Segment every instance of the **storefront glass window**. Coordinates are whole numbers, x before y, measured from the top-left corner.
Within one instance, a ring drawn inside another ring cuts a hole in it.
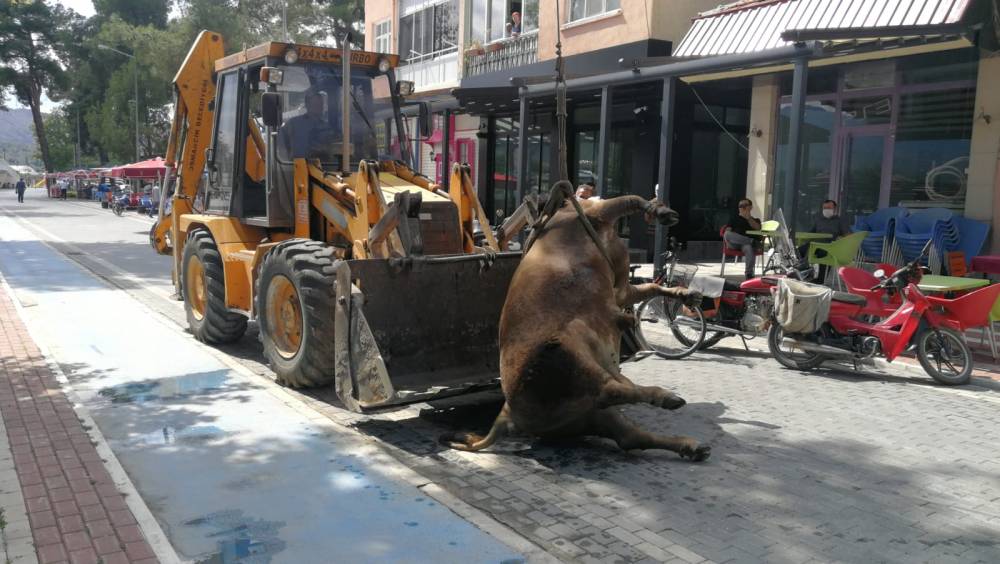
[[[492,214],[501,209],[505,218],[510,215],[515,209],[517,177],[516,161],[517,157],[518,125],[517,120],[510,118],[500,118],[495,121],[493,174],[491,180],[493,197]]]
[[[960,208],[964,206],[974,110],[975,92],[973,87],[939,92],[915,93],[901,96],[901,101],[894,150],[890,205],[903,205],[924,202]]]
[[[802,133],[803,140],[801,182],[798,197],[798,214],[795,220],[795,229],[810,229],[819,211],[822,201],[827,199],[830,188],[830,180],[834,129],[837,115],[835,101],[813,101],[806,104]],[[790,104],[781,104],[779,119],[779,139],[776,153],[775,184],[772,210],[780,208],[784,199],[788,153],[788,137],[791,112]]]
[[[976,49],[964,49],[962,50],[952,50],[899,59],[898,66],[900,73],[902,84],[907,85],[912,84],[933,83],[976,80],[978,65],[978,53]]]
[[[850,127],[855,126],[890,124],[892,111],[892,95],[873,97],[846,99],[842,102],[841,112],[843,121],[842,125]]]

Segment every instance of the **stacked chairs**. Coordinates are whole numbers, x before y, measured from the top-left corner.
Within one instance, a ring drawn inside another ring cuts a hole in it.
[[[908,215],[908,210],[900,207],[892,207],[878,210],[874,213],[867,216],[856,216],[852,231],[857,232],[865,231],[869,233],[861,245],[861,250],[866,258],[874,262],[885,260],[893,241],[895,227],[899,220]]]
[[[909,262],[918,257],[928,240],[933,240],[937,258],[941,259],[939,255],[949,245],[957,245],[957,232],[952,223],[954,215],[950,210],[939,208],[931,208],[913,212],[898,221],[895,228],[894,239],[900,250],[903,262]]]

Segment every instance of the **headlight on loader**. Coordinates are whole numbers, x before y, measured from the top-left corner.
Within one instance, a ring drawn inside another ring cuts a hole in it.
[[[391,65],[389,60],[385,57],[381,57],[378,62],[378,70],[382,73],[387,73],[391,69]]]
[[[288,65],[294,64],[298,61],[299,55],[297,51],[293,48],[289,48],[284,55],[284,60]]]

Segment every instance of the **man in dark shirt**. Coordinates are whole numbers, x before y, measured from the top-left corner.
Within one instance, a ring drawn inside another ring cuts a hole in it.
[[[26,190],[26,184],[23,178],[19,178],[15,186],[18,200],[19,204],[24,202],[24,194]]]
[[[851,231],[843,218],[838,213],[838,207],[836,201],[827,199],[822,203],[822,215],[816,218],[815,222],[811,231],[815,233],[822,233],[829,234],[835,239],[848,235]]]
[[[728,246],[740,249],[744,255],[746,279],[753,278],[756,258],[755,251],[755,245],[761,237],[747,235],[747,231],[760,230],[761,226],[760,219],[752,216],[753,202],[747,198],[739,201],[737,214],[732,217],[724,234],[724,239]]]

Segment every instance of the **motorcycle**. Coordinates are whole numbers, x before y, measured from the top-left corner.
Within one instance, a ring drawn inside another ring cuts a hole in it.
[[[891,362],[911,346],[915,347],[917,358],[924,370],[937,382],[948,385],[962,385],[970,380],[973,365],[971,353],[961,333],[962,323],[948,307],[957,300],[925,296],[917,286],[925,270],[921,263],[930,246],[929,242],[914,261],[889,275],[881,270],[875,272],[875,277],[880,280],[870,291],[891,290],[901,296],[898,307],[880,321],[870,322],[870,304],[866,297],[848,293],[832,292],[828,318],[816,330],[808,333],[789,333],[775,318],[768,332],[768,348],[777,361],[787,368],[805,370],[816,368],[830,358],[851,359],[854,363],[880,356]],[[1000,293],[1000,285],[995,284],[968,294],[959,299],[973,299],[992,306]]]
[[[112,197],[110,205],[111,209],[115,215],[121,217],[130,203],[130,195],[126,193],[118,193]]]
[[[775,264],[765,269],[765,275],[747,280],[741,283],[732,282],[722,277],[708,276],[696,276],[690,286],[694,290],[700,291],[704,298],[701,305],[706,321],[706,335],[700,347],[703,351],[730,336],[740,336],[745,348],[749,350],[746,341],[766,333],[770,325],[771,311],[773,307],[772,288],[777,278],[787,276],[802,280],[812,280],[815,275],[814,269],[801,261],[786,229],[782,211],[778,210],[774,216],[779,225],[773,237],[774,249],[771,260]]]

